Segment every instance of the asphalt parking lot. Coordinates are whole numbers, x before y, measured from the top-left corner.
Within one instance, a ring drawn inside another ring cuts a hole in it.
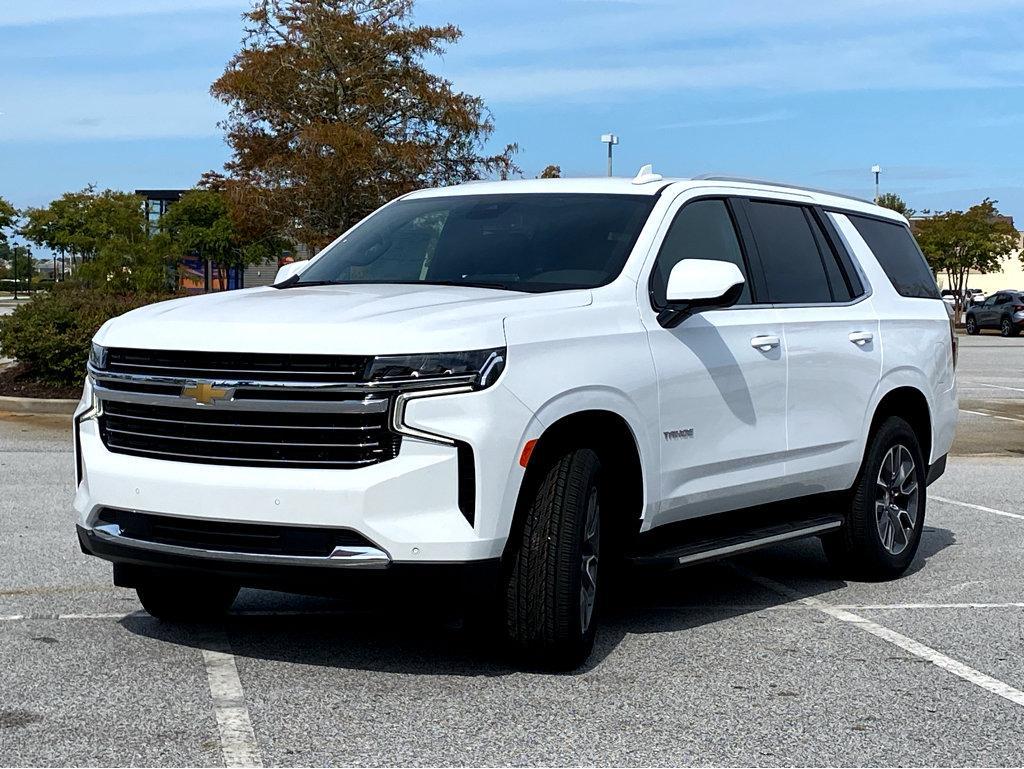
[[[79,553],[71,515],[72,461],[65,418],[0,417],[0,765],[382,765],[622,764],[627,765],[1019,765],[1024,762],[1024,354],[1024,340],[986,336],[960,339],[961,427],[946,475],[931,488],[924,538],[916,563],[906,578],[886,584],[846,583],[831,577],[816,540],[642,581],[629,599],[606,619],[591,666],[568,675],[516,672],[447,616],[408,607],[392,610],[245,590],[225,624],[188,631],[161,624],[139,610],[134,593],[111,587],[108,564]]]

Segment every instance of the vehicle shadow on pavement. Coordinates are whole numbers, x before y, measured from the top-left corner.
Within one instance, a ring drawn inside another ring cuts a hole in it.
[[[401,600],[383,605],[356,600],[329,599],[247,590],[240,595],[231,614],[222,624],[187,628],[159,621],[141,612],[120,620],[127,631],[164,642],[220,650],[225,634],[236,657],[342,669],[422,675],[499,676],[521,673],[523,668],[501,651],[498,642],[439,600],[436,604]],[[744,570],[784,584],[799,595],[823,597],[848,585],[833,575],[816,539],[764,550],[744,557],[675,571],[635,574],[622,581],[607,606],[590,662],[568,675],[580,675],[598,667],[629,636],[683,631],[794,604],[794,600],[748,579]],[[908,575],[919,571],[929,560],[956,543],[950,530],[926,526],[919,553]]]

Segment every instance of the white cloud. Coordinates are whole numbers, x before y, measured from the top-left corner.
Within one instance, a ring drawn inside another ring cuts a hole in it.
[[[574,63],[581,57],[557,63],[465,67],[448,73],[459,87],[481,95],[489,102],[541,102],[553,99],[572,101],[621,101],[635,94],[697,90],[749,89],[774,93],[837,92],[859,90],[958,89],[1024,86],[1024,51],[1003,52],[998,67],[990,65],[987,52],[962,52],[956,57],[949,56],[949,49],[962,41],[961,31],[941,30],[921,33],[913,38],[897,35],[800,36],[805,42],[768,39],[749,40],[646,54],[638,60],[638,56],[607,51],[600,65]]]
[[[677,46],[741,35],[759,35],[787,33],[800,39],[813,39],[816,29],[824,39],[852,33],[867,36],[887,36],[898,28],[912,39],[932,23],[951,30],[968,24],[985,25],[987,14],[998,14],[1003,25],[1014,25],[1014,18],[1000,12],[1020,9],[1020,0],[928,0],[830,0],[821,3],[808,0],[730,0],[713,4],[703,0],[577,0],[564,6],[526,3],[519,0],[488,0],[488,14],[474,21],[455,19],[467,34],[454,50],[455,54],[485,57],[548,53],[560,56],[573,52],[591,51],[601,60],[606,52],[628,50],[639,58],[662,46]],[[447,19],[443,2],[431,14]]]

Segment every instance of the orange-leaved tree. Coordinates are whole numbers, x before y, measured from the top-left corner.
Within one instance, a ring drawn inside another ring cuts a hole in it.
[[[441,54],[462,35],[457,26],[420,26],[412,22],[413,0],[256,0],[248,13],[245,42],[210,91],[231,108],[224,125],[234,155],[226,166],[229,198],[245,204],[241,215],[260,218],[296,241],[320,247],[384,202],[414,189],[518,172],[513,160],[517,147],[509,144],[498,154],[486,154],[485,146],[494,129],[493,118],[480,98],[457,91],[450,82],[426,70],[425,57]]]

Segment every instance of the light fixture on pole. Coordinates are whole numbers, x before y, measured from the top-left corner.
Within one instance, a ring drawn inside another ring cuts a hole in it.
[[[619,142],[617,135],[610,133],[601,135],[601,141],[607,144],[607,176],[611,177],[613,174],[613,146],[618,144]]]
[[[875,201],[877,202],[880,196],[880,174],[882,170],[880,165],[876,164],[871,167],[871,171],[874,175],[875,179]]]

